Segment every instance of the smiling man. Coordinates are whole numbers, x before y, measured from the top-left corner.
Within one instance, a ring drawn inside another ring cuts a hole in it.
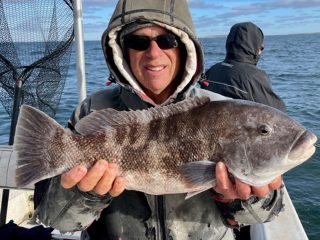
[[[119,173],[117,165],[108,163],[106,159],[97,161],[93,167],[88,169],[80,165],[61,175],[38,183],[36,187],[36,217],[42,222],[64,232],[83,231],[81,239],[158,239],[234,239],[231,227],[268,221],[278,214],[282,206],[281,181],[281,176],[270,184],[259,187],[252,187],[235,179],[230,180],[226,166],[219,162],[215,170],[216,182],[215,188],[203,192],[187,200],[185,194],[153,195],[125,189],[127,181]],[[102,37],[102,45],[112,79],[117,85],[113,88],[95,93],[83,102],[74,112],[69,122],[69,128],[74,131],[74,127],[80,119],[94,111],[105,108],[111,108],[121,111],[145,109],[159,105],[167,105],[197,96],[207,96],[214,100],[223,100],[223,96],[195,87],[203,71],[203,51],[197,38],[186,0],[165,1],[161,0],[120,0]],[[135,132],[128,132],[124,129],[122,138],[128,138]],[[220,192],[219,199],[216,192]]]
[[[178,37],[161,27],[157,26],[149,26],[151,27],[142,28],[130,34],[126,35],[125,40],[125,45],[127,48],[129,59],[130,67],[134,75],[144,91],[155,103],[160,104],[166,100],[175,90],[179,81],[177,78],[179,72],[181,68],[180,50],[178,41]],[[172,47],[169,43],[173,43]]]

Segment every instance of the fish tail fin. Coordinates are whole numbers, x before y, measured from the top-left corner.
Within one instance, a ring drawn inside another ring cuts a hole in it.
[[[17,187],[22,187],[27,185],[55,175],[47,175],[53,170],[50,170],[51,163],[49,161],[47,151],[54,134],[60,129],[64,130],[56,121],[44,113],[30,106],[22,105],[20,111],[14,142],[14,151],[16,158],[17,165],[15,178]]]
[[[194,186],[208,186],[208,189],[214,186],[215,182],[215,169],[216,163],[211,161],[204,160],[202,161],[198,161],[186,163],[181,166],[181,172],[184,179],[187,185]],[[201,191],[192,192],[188,193],[187,198],[189,198],[205,190],[199,190]]]

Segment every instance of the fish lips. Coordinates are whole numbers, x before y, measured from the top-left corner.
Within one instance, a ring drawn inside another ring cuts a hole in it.
[[[311,157],[315,152],[316,148],[315,147],[315,143],[317,142],[317,138],[316,135],[311,132],[306,130],[296,141],[293,145],[289,153],[288,158],[289,161],[295,161],[301,162],[305,161]]]

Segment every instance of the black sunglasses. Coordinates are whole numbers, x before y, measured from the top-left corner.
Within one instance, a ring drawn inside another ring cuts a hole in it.
[[[167,34],[161,35],[154,37],[153,37],[138,35],[131,34],[124,37],[124,43],[127,48],[129,48],[140,51],[144,51],[148,49],[150,45],[151,41],[156,41],[156,42],[159,47],[160,48],[164,50],[167,49],[176,48],[179,46],[178,39],[174,34],[169,33]]]

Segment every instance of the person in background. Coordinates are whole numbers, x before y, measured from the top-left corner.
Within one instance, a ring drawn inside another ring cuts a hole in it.
[[[235,239],[231,228],[246,224],[251,224],[269,221],[281,211],[282,203],[281,176],[269,184],[261,187],[252,187],[235,179],[230,179],[225,165],[220,162],[216,168],[216,185],[213,189],[203,192],[185,200],[185,194],[175,194],[155,196],[135,191],[125,190],[126,180],[118,175],[118,165],[109,163],[107,159],[97,161],[92,168],[88,169],[80,165],[59,176],[36,183],[35,193],[36,219],[63,232],[82,231],[81,239],[140,239],[193,239]],[[204,69],[203,62],[203,52],[196,35],[189,9],[186,0],[167,1],[163,0],[119,0],[108,26],[102,37],[102,46],[111,75],[111,80],[117,83],[115,87],[97,92],[82,102],[72,114],[68,126],[73,132],[75,125],[80,119],[94,111],[105,108],[111,108],[121,111],[143,109],[159,105],[166,105],[197,96],[207,96],[214,100],[226,99],[223,96],[195,87]]]
[[[264,35],[261,29],[252,22],[245,22],[241,23],[238,23],[232,26],[226,40],[226,55],[225,60],[210,67],[206,72],[206,77],[209,83],[208,85],[203,85],[203,88],[231,98],[248,100],[264,104],[278,109],[282,111],[286,110],[284,102],[280,98],[272,89],[270,80],[266,72],[260,69],[256,66],[264,49]]]

